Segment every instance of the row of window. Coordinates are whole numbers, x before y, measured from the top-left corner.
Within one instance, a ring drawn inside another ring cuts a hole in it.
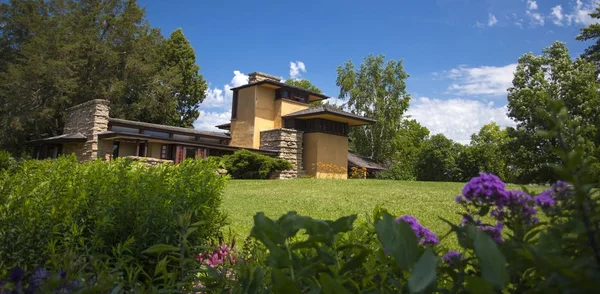
[[[142,134],[158,138],[171,138],[176,140],[185,141],[200,142],[216,144],[222,144],[221,139],[215,138],[208,138],[202,137],[198,138],[195,136],[179,134],[171,134],[166,132],[162,132],[149,130],[141,130],[137,128],[133,128],[120,126],[111,126],[111,130],[115,132],[121,133]]]
[[[347,136],[349,128],[347,123],[338,122],[324,119],[311,119],[307,120],[289,119],[285,119],[284,122],[284,127],[299,130],[305,132],[321,132],[334,134],[339,135]]]

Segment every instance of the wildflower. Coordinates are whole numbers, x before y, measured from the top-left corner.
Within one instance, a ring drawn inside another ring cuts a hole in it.
[[[37,267],[34,272],[29,278],[30,288],[35,289],[39,288],[40,285],[41,287],[42,282],[49,277],[49,273],[46,269],[39,267]]]
[[[498,177],[492,174],[480,173],[480,176],[472,178],[465,186],[462,191],[463,196],[469,201],[478,201],[483,203],[488,202],[494,199],[498,198],[502,198],[506,197],[505,183],[501,181]]]
[[[555,205],[556,203],[555,199],[552,196],[552,190],[545,190],[534,198],[535,202],[536,205],[543,208],[549,208]]]
[[[439,244],[439,240],[437,236],[428,229],[420,224],[414,216],[404,215],[395,220],[398,222],[403,221],[409,224],[419,240],[420,244],[425,245],[435,245]]]
[[[498,222],[495,226],[487,225],[482,226],[478,227],[479,230],[484,232],[489,236],[496,242],[499,243],[503,243],[502,234],[502,230],[504,226],[503,222]]]
[[[25,273],[25,272],[22,268],[18,267],[16,267],[11,271],[10,276],[11,280],[15,283],[20,282],[23,277],[24,277]]]
[[[457,197],[456,195],[455,202],[458,203],[462,203],[466,201],[464,197],[462,195],[458,195]]]
[[[454,266],[462,260],[462,254],[459,252],[453,250],[449,250],[442,258],[442,260],[446,263],[452,266]]]

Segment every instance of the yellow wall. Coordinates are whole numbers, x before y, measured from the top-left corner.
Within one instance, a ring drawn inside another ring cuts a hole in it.
[[[137,150],[137,145],[134,143],[120,142],[119,147],[119,157],[132,156],[137,156],[136,152]]]
[[[291,101],[283,99],[278,99],[275,103],[275,109],[274,128],[283,128],[283,123],[281,117],[291,113],[303,110],[308,108],[308,104],[298,103],[300,102]]]
[[[307,174],[320,178],[347,178],[347,173],[348,139],[347,137],[323,133],[306,133],[303,138],[304,142],[303,153],[304,166]],[[329,165],[329,167],[324,167],[321,165]],[[341,167],[342,171],[339,170]]]
[[[161,149],[163,144],[159,143],[149,143],[147,157],[150,157],[160,159],[161,155]]]
[[[254,138],[255,106],[255,93],[257,86],[245,88],[238,90],[238,98],[237,119],[231,121],[231,128],[230,130],[232,139],[231,140],[230,145],[234,146],[250,148],[254,147]]]
[[[260,132],[266,130],[270,130],[275,127],[274,123],[275,111],[275,90],[270,88],[260,87],[254,87],[256,91],[255,122],[254,121],[253,147],[258,149],[260,146]]]

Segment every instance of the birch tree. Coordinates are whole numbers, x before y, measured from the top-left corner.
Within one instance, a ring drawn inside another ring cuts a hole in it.
[[[410,97],[406,92],[406,80],[409,76],[404,70],[402,60],[386,60],[383,55],[375,56],[370,54],[363,61],[358,71],[351,60],[337,68],[337,84],[340,88],[340,98],[348,99],[347,106],[352,113],[376,120],[376,124],[351,128],[350,135],[356,152],[380,162],[388,162],[392,158],[399,141],[399,136],[402,125],[403,116],[409,105]]]

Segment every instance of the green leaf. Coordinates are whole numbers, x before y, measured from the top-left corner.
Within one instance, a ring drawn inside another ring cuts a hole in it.
[[[369,254],[370,253],[366,250],[362,250],[361,252],[355,255],[348,260],[341,268],[339,273],[342,275],[347,272],[354,270],[360,267],[365,261]]]
[[[408,280],[408,284],[409,288],[412,293],[420,292],[424,290],[436,280],[436,270],[438,263],[438,258],[432,250],[428,248],[414,266],[411,272],[411,276]]]
[[[175,252],[180,250],[180,248],[175,246],[164,244],[156,244],[145,250],[141,253],[154,254],[158,254],[166,252]]]
[[[353,228],[353,224],[358,216],[355,214],[351,215],[342,217],[333,222],[329,221],[328,222],[329,225],[333,231],[334,234],[339,234],[339,233],[351,231]]]
[[[338,294],[349,293],[343,286],[339,281],[334,280],[329,274],[325,273],[321,273],[319,281],[321,285],[322,289],[322,293],[327,294]]]
[[[479,216],[486,216],[488,213],[490,209],[490,206],[486,206],[488,205],[481,207],[481,208],[478,213]]]
[[[467,276],[465,279],[465,283],[466,283],[465,287],[468,292],[474,294],[493,294],[494,292],[492,286],[485,280],[479,277],[475,276]]]
[[[476,230],[472,231],[474,235],[474,250],[477,257],[478,258],[482,273],[482,277],[493,285],[501,289],[505,287],[508,282],[508,274],[506,268],[506,260],[496,244],[486,233]]]
[[[401,270],[409,270],[418,257],[418,243],[417,238],[410,225],[404,222],[397,223],[393,217],[388,212],[383,212],[383,218],[375,223],[375,228],[379,239],[384,249],[385,250],[394,257]]]
[[[248,292],[245,293],[257,293],[262,282],[264,278],[264,272],[260,266],[257,266],[254,271],[254,272],[252,276],[252,280],[248,288]]]
[[[285,237],[279,232],[279,228],[277,224],[271,219],[265,216],[263,212],[258,212],[254,217],[254,225],[251,231],[251,236],[257,239],[263,243],[269,250],[273,250],[273,248],[277,248],[277,245],[282,245],[285,241]]]
[[[272,271],[273,293],[299,294],[302,294],[302,292],[298,286],[285,274],[280,270],[276,269]]]

